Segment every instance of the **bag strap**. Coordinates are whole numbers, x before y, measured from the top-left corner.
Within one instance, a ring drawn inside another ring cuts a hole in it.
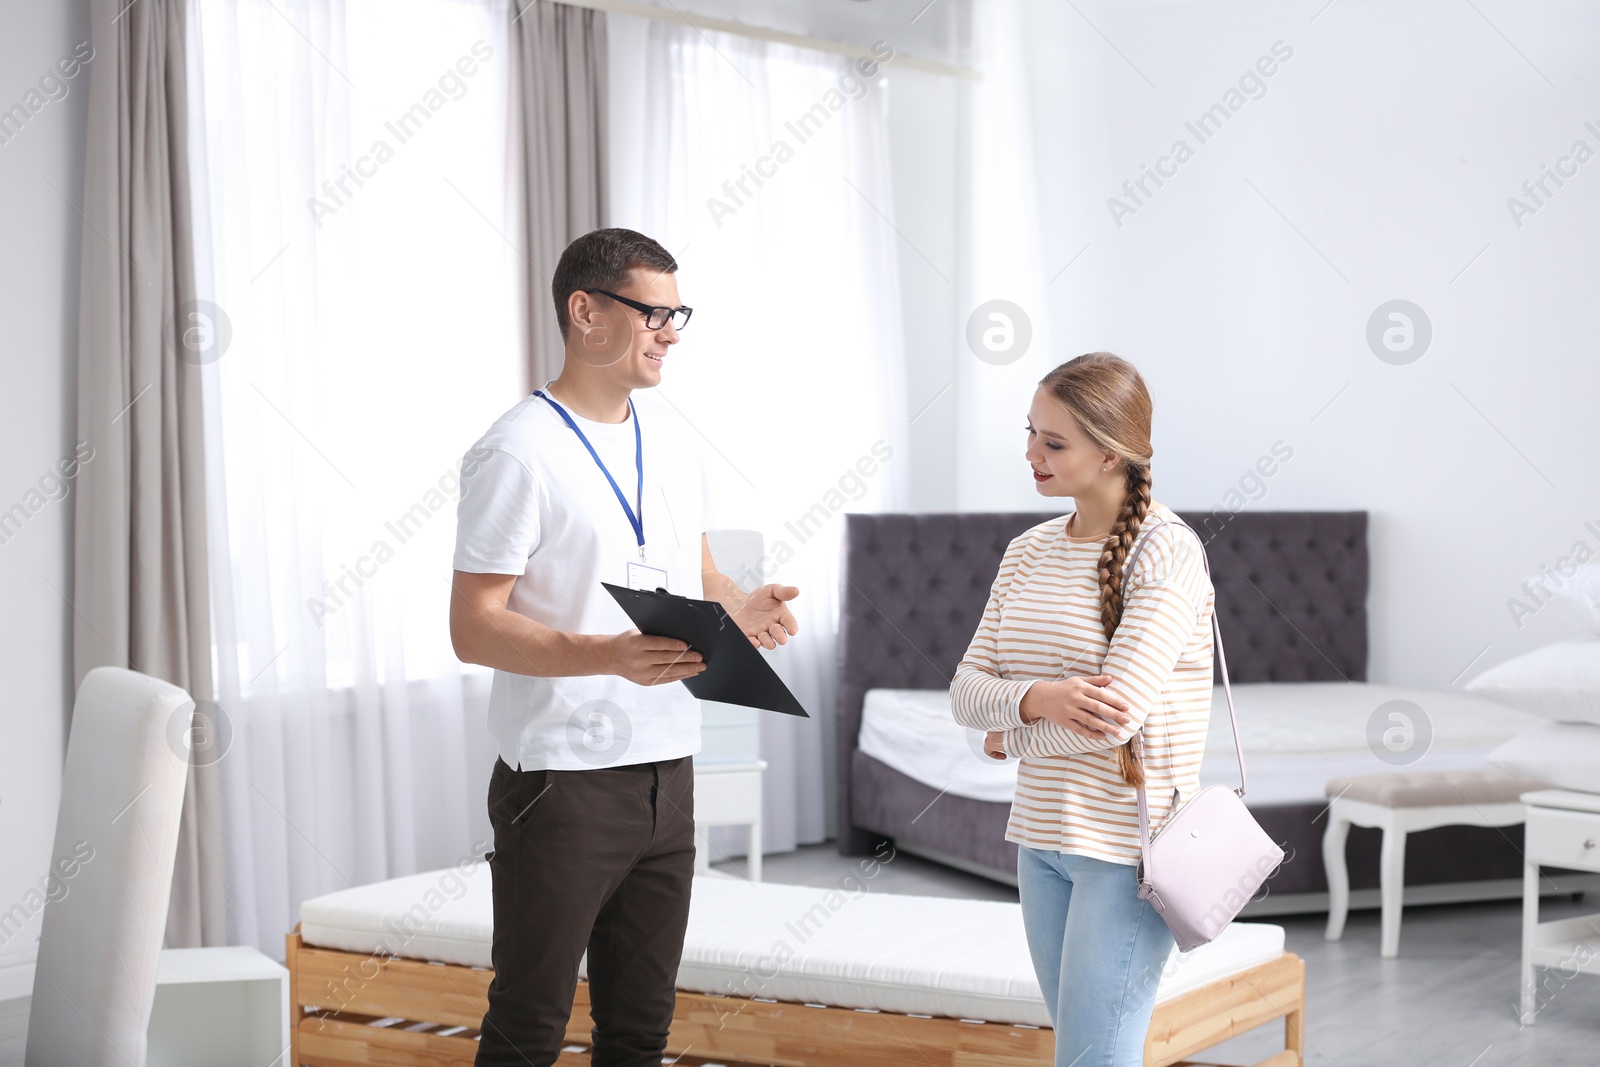
[[[1239,731],[1219,625],[1213,607],[1212,626],[1215,648],[1230,718],[1241,784],[1233,791],[1242,799],[1246,790],[1246,773]],[[1148,897],[1150,890],[1150,836],[1148,811],[1145,787],[1141,785],[1138,790],[1138,808],[1140,820],[1140,836],[1143,871],[1139,892],[1140,897]],[[1136,542],[1124,569],[1124,582],[1132,571],[1133,564],[1155,530],[1169,524],[1183,526],[1199,537],[1188,524],[1178,520],[1174,522],[1164,520],[1151,527]],[[1131,738],[1134,755],[1142,762],[1143,752],[1143,726]],[[1203,540],[1201,546],[1202,559],[1208,578],[1211,574]]]

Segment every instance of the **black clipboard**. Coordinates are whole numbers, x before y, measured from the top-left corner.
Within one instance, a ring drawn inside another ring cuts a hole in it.
[[[601,582],[642,633],[682,640],[703,657],[708,669],[682,683],[698,698],[804,717],[810,717],[761,654],[719,603],[679,596],[660,589],[652,591],[627,588]]]

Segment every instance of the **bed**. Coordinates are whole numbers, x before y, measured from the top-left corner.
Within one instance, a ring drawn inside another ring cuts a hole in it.
[[[1405,711],[1417,722],[1416,708],[1427,717],[1429,735],[1426,751],[1403,766],[1409,772],[1484,766],[1491,749],[1543,720],[1468,694],[1420,691],[1401,687],[1339,682],[1240,683],[1232,686],[1249,776],[1247,800],[1258,806],[1312,803],[1325,806],[1324,783],[1334,777],[1372,773],[1383,768],[1368,746],[1373,711],[1387,707]],[[858,750],[900,773],[953,796],[1008,804],[1015,790],[1018,760],[996,761],[981,752],[982,734],[955,723],[947,690],[877,689],[867,691],[863,705]],[[1200,773],[1202,784],[1238,785],[1238,766],[1221,686],[1214,689],[1213,706]]]
[[[1532,723],[1523,714],[1459,693],[1408,690],[1368,684],[1368,516],[1361,511],[1178,513],[1206,541],[1249,772],[1248,806],[1288,857],[1246,915],[1325,909],[1327,885],[1321,858],[1323,783],[1333,776],[1386,770],[1367,744],[1370,719],[1393,700],[1421,707],[1433,731],[1426,755],[1409,769],[1481,766],[1488,750]],[[1004,841],[1015,763],[983,765],[980,735],[949,720],[948,684],[979,620],[1001,558],[1010,539],[1051,516],[1039,513],[849,514],[842,584],[836,779],[837,843],[845,855],[864,854],[885,839],[904,850],[1015,885],[1016,846]],[[1408,901],[1477,899],[1520,895],[1521,828],[1446,826],[1409,835],[1405,877]],[[1202,781],[1238,784],[1220,689],[1216,693]],[[1357,828],[1348,837],[1351,890],[1377,892],[1380,833]]]
[[[717,874],[696,877],[669,1052],[679,1063],[949,1067],[982,1063],[1046,1067],[1053,1062],[1053,1038],[1029,959],[1017,904],[892,895],[872,889],[871,879],[895,854],[882,851],[829,889],[757,883]],[[488,867],[475,863],[332,893],[303,904],[301,926],[287,938],[291,999],[292,1064],[337,1067],[373,1064],[471,1065],[489,981],[492,904]],[[1262,1024],[1282,1019],[1285,1046],[1256,1067],[1299,1067],[1304,1061],[1304,966],[1285,950],[1281,926],[1235,922],[1219,939],[1190,953],[1173,953],[1157,988],[1157,1003],[1146,1046],[1146,1065],[1165,1067]],[[580,981],[567,1036],[577,1064],[589,1034],[586,985]]]

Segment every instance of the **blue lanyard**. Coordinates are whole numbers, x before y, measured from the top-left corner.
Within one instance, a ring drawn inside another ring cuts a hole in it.
[[[645,542],[642,512],[643,468],[642,459],[642,438],[636,409],[629,398],[629,407],[635,430],[638,485],[636,493],[636,509],[630,506],[618,484],[587,437],[564,408],[541,390],[535,390],[534,394],[546,400],[579,438],[609,483],[635,532],[641,560],[645,559],[644,548]]]

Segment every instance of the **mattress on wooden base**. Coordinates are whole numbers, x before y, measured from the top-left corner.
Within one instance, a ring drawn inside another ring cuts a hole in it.
[[[690,919],[677,985],[685,991],[1045,1027],[1050,1024],[1027,950],[1019,904],[901,895],[873,890],[866,865],[831,889],[784,885],[712,875],[695,878]],[[429,872],[332,893],[303,904],[301,936],[311,946],[489,968],[493,910],[488,867],[483,865]],[[1285,945],[1281,926],[1235,922],[1213,943],[1187,953],[1172,952],[1159,983],[1158,1002],[1280,956]]]

